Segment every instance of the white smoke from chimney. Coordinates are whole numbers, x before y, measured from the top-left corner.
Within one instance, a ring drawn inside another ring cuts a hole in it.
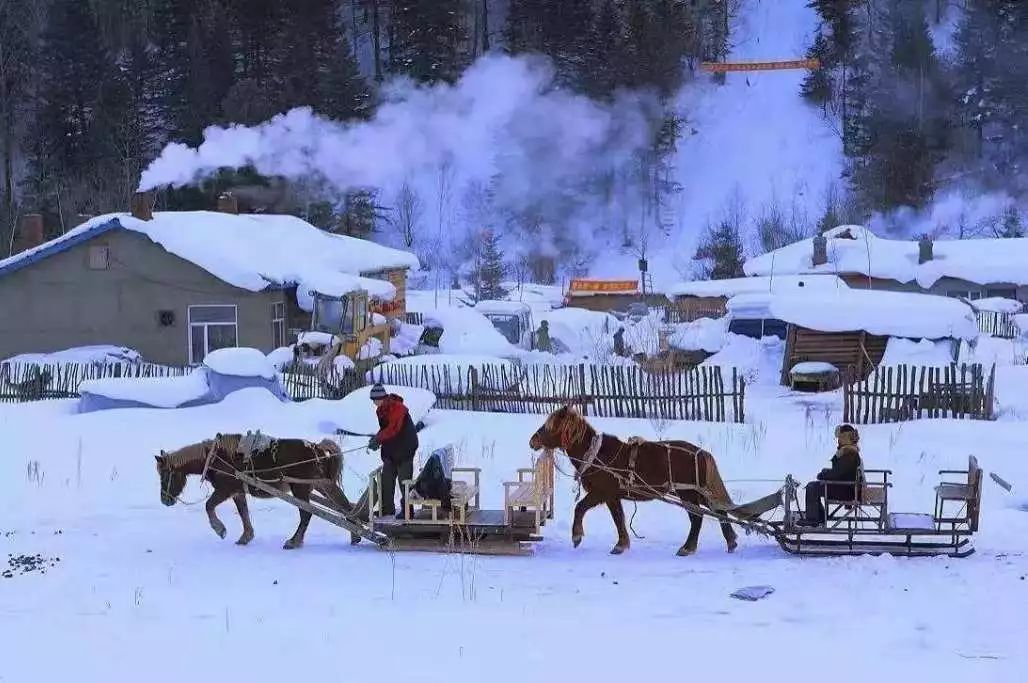
[[[340,191],[373,187],[389,191],[406,181],[429,193],[443,165],[453,168],[460,188],[474,182],[491,184],[496,203],[514,208],[546,204],[549,193],[560,193],[562,186],[624,163],[651,141],[651,102],[637,96],[624,96],[608,106],[554,87],[552,69],[542,60],[489,55],[478,60],[456,84],[427,87],[400,81],[387,87],[373,120],[341,123],[320,118],[308,108],[295,109],[257,126],[211,127],[205,131],[203,142],[196,148],[170,143],[142,175],[140,190],[195,183],[222,169],[251,165],[261,174],[295,179],[315,178]]]

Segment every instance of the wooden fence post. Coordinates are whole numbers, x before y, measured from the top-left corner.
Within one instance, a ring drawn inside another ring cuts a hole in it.
[[[588,415],[587,396],[588,395],[585,377],[585,363],[579,365],[579,371],[578,375],[579,381],[579,385],[580,403],[582,415],[584,416]]]
[[[478,371],[475,366],[470,366],[469,373],[469,390],[471,395],[472,411],[478,411],[478,392],[479,388]]]

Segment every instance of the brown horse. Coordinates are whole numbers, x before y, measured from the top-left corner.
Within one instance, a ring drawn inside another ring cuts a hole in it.
[[[731,505],[731,500],[711,453],[685,441],[652,442],[633,440],[626,443],[613,436],[596,432],[573,408],[565,407],[552,413],[530,440],[531,449],[560,449],[566,453],[586,494],[576,505],[572,530],[573,546],[578,547],[584,535],[583,518],[587,511],[602,503],[607,505],[618,532],[618,541],[610,553],[621,554],[631,546],[621,500],[643,501],[676,499],[689,506],[711,508]],[[680,557],[695,553],[704,515],[689,510],[691,526],[688,538],[678,551]],[[730,524],[722,522],[721,527],[730,553],[737,547],[737,535]]]
[[[270,494],[247,486],[235,476],[235,472],[243,472],[283,490],[304,501],[308,501],[312,490],[316,490],[347,512],[352,508],[339,485],[342,468],[342,454],[335,443],[327,439],[318,444],[298,439],[271,439],[266,445],[247,454],[241,451],[241,435],[218,435],[215,439],[203,441],[167,454],[162,451],[156,458],[160,478],[162,503],[169,507],[177,502],[189,475],[201,475],[215,488],[205,505],[211,527],[222,539],[226,534],[226,527],[216,515],[215,508],[230,498],[234,500],[243,525],[243,532],[236,544],[246,545],[255,537],[247,505],[247,493],[259,498],[271,498]],[[302,546],[312,514],[301,509],[299,526],[283,548],[292,549]]]

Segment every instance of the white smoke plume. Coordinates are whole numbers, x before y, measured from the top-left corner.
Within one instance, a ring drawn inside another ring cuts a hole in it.
[[[575,182],[623,164],[651,141],[652,102],[637,95],[627,95],[608,105],[555,88],[551,67],[543,60],[490,55],[478,60],[455,85],[417,86],[402,80],[387,87],[373,120],[343,123],[321,118],[307,108],[294,109],[254,128],[235,125],[206,129],[203,142],[195,149],[179,143],[170,144],[142,175],[140,191],[166,186],[180,186],[198,182],[222,169],[252,166],[261,174],[295,179],[314,179],[336,191],[379,187],[387,198],[403,183],[416,187],[430,204],[436,203],[441,168],[451,175],[455,197],[451,203],[459,206],[462,188],[488,185],[492,203],[514,211],[545,207]],[[426,223],[443,223],[442,215],[433,215]],[[564,225],[577,221],[564,215]],[[598,214],[600,206],[586,210]]]

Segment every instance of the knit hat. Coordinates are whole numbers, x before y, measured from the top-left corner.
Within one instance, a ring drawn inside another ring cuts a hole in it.
[[[381,383],[377,383],[370,389],[370,399],[374,401],[375,400],[381,400],[386,398],[387,394],[386,390]]]

